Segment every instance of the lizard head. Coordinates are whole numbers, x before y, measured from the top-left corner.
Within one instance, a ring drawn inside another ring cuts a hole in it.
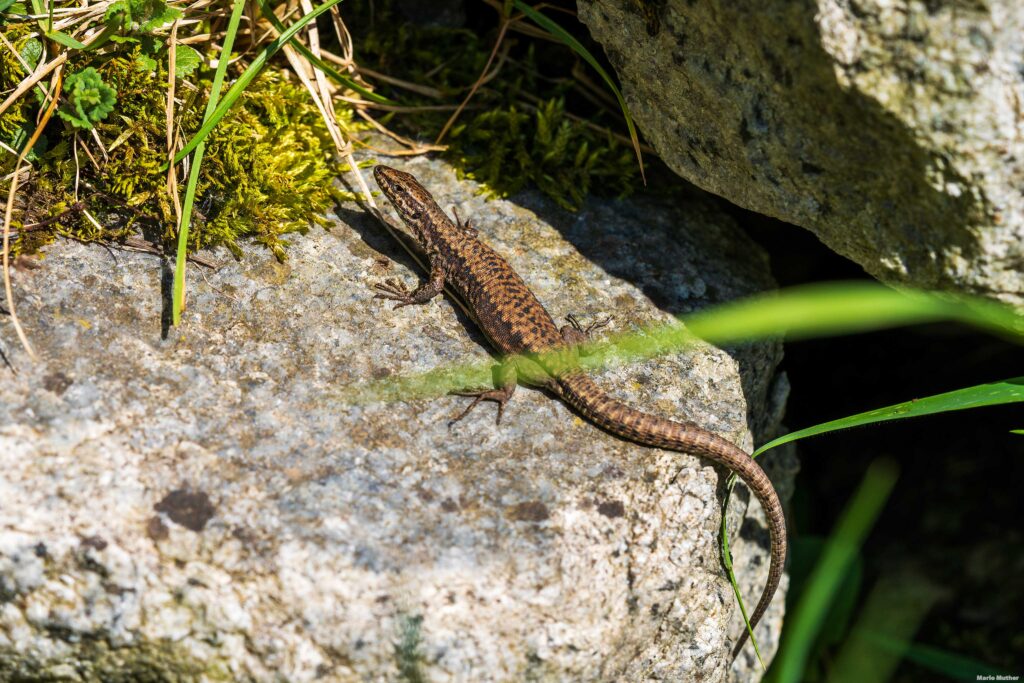
[[[411,174],[383,165],[377,165],[373,172],[377,184],[395,207],[402,220],[410,227],[421,244],[426,244],[429,236],[426,229],[430,214],[440,209],[430,194]]]

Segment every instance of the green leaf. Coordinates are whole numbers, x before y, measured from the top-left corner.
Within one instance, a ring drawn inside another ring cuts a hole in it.
[[[116,102],[116,91],[104,83],[99,73],[93,67],[89,67],[68,77],[65,83],[65,92],[68,100],[58,111],[59,116],[77,128],[90,129],[97,122],[105,118],[113,109]]]
[[[643,161],[638,136],[628,107],[619,89],[612,78],[591,53],[569,33],[554,21],[531,7],[521,0],[514,0],[514,6],[526,16],[560,40],[582,58],[599,74],[616,98],[622,110],[644,182],[646,184]]]
[[[129,29],[131,25],[131,11],[127,0],[119,0],[109,5],[104,13],[104,21],[107,25],[123,29]]]
[[[76,50],[85,49],[85,44],[77,40],[71,36],[61,31],[51,30],[46,33],[46,36],[57,43]]]
[[[162,0],[118,0],[108,7],[104,14],[104,22],[123,31],[130,32],[146,33],[154,30],[182,16],[181,11],[170,7]]]
[[[198,51],[187,45],[179,44],[175,50],[175,77],[178,78],[186,77],[196,70],[202,63],[202,58]]]
[[[136,53],[136,67],[141,71],[148,72],[152,72],[156,70],[158,66],[157,61],[152,57],[141,51]]]
[[[753,457],[780,445],[808,437],[847,428],[888,421],[988,406],[1024,401],[1024,376],[996,382],[973,386],[875,409],[792,432],[769,442],[754,451]]]
[[[183,16],[182,11],[169,7],[162,1],[154,4],[153,11],[149,18],[143,20],[140,27],[140,32],[150,32],[163,26]]]
[[[25,13],[25,9],[24,5],[20,5],[20,9],[13,6],[16,6],[15,0],[0,0],[0,12],[7,11],[10,7],[12,13]]]
[[[30,67],[33,71],[37,66],[40,58],[41,58],[43,50],[42,42],[34,37],[25,42],[21,49],[20,54],[22,58]]]

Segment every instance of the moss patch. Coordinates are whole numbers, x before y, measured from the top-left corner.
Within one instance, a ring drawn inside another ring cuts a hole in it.
[[[444,155],[463,175],[482,183],[485,195],[505,197],[533,184],[565,209],[578,210],[589,192],[607,196],[626,196],[640,186],[640,173],[632,148],[609,133],[627,133],[617,110],[594,107],[592,93],[581,98],[579,82],[573,73],[577,56],[561,43],[528,39],[510,32],[504,40],[509,51],[494,62],[502,64],[495,77],[478,90],[443,142],[450,147]],[[493,10],[479,19],[483,32],[405,21],[394,1],[375,2],[373,9],[351,6],[346,14],[360,60],[407,81],[439,90],[445,103],[461,101],[484,68],[496,36]],[[420,139],[434,140],[452,112],[425,111],[393,118],[389,125],[401,127]],[[436,105],[442,101],[397,88],[384,92],[409,104]],[[581,28],[559,13],[559,23],[571,29]],[[581,32],[579,39],[590,42]],[[570,117],[569,107],[578,114]],[[591,45],[597,55],[601,48]]]
[[[185,649],[168,642],[139,642],[127,647],[114,647],[104,640],[84,640],[72,645],[72,651],[66,655],[47,660],[20,653],[8,648],[0,649],[0,680],[12,683],[66,683],[70,681],[88,683],[184,683],[202,680],[219,681],[233,680],[227,668],[220,664],[211,665],[197,660],[190,656]]]
[[[170,244],[176,233],[176,221],[161,165],[167,162],[165,109],[167,73],[135,46],[120,56],[100,60],[77,51],[69,62],[69,76],[93,68],[118,95],[112,112],[94,125],[95,136],[56,116],[48,125],[35,155],[32,175],[19,188],[18,236],[14,244],[14,252],[32,252],[61,235],[84,241],[117,241],[141,230],[150,239]],[[240,239],[252,238],[268,247],[280,259],[285,259],[286,235],[329,223],[323,217],[337,201],[353,196],[334,187],[333,180],[345,167],[334,159],[334,147],[318,111],[304,87],[288,81],[281,72],[269,71],[258,77],[209,138],[197,189],[197,210],[190,234],[189,250],[222,245],[238,254]],[[200,92],[179,83],[179,102],[175,114],[176,134],[186,139],[199,128],[205,100]],[[29,95],[0,117],[0,133],[7,144],[16,144],[28,120],[33,120],[39,103]],[[0,89],[12,89],[25,74],[20,64],[9,65],[13,55],[7,50]],[[355,133],[350,109],[338,107],[337,116],[342,126]],[[0,164],[0,173],[12,172],[14,155],[6,154]],[[31,39],[21,41],[23,51]]]

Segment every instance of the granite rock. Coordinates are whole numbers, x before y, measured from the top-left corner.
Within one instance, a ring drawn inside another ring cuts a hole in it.
[[[42,358],[33,365],[18,348],[8,319],[0,320],[1,347],[18,374],[4,367],[0,393],[0,680],[39,671],[66,680],[253,680],[257,681],[468,680],[751,679],[760,669],[747,654],[730,667],[728,652],[742,625],[719,559],[717,534],[724,473],[699,458],[638,447],[603,434],[539,391],[521,389],[497,428],[490,405],[449,430],[447,422],[467,401],[457,396],[370,404],[353,399],[366,384],[489,356],[482,339],[447,299],[398,310],[373,297],[369,283],[393,276],[412,284],[418,275],[382,228],[354,206],[341,206],[333,228],[296,239],[285,264],[252,247],[238,263],[222,252],[218,270],[190,266],[188,309],[180,329],[166,329],[168,266],[157,257],[62,241],[14,272],[20,318]],[[486,203],[442,164],[421,159],[402,164],[479,226],[483,236],[512,260],[555,316],[612,314],[619,331],[771,287],[764,256],[730,220],[704,200],[596,202],[578,215],[565,214],[538,196]],[[709,346],[599,373],[614,393],[665,414],[689,417],[747,447],[778,430],[786,392],[777,341],[724,349]],[[738,574],[747,600],[756,601],[767,572],[767,534],[761,509],[742,489],[730,509]],[[776,648],[785,590],[758,631],[767,655]],[[792,454],[766,457],[785,498],[793,480]]]
[[[921,0],[774,0],[756,3],[709,0],[660,0],[656,1],[578,0],[579,16],[605,50],[620,79],[627,102],[644,135],[675,173],[740,206],[808,228],[833,250],[857,262],[881,281],[977,294],[1024,305],[1024,53],[1024,5],[1016,0],[981,2],[929,2]]]

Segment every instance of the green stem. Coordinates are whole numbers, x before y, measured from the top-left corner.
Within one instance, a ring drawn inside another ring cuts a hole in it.
[[[192,161],[180,218],[175,272],[172,299],[172,319],[175,326],[179,325],[181,313],[184,307],[184,297],[185,275],[189,229],[199,172],[206,143],[202,138],[195,146],[195,154]],[[245,0],[235,0],[232,11],[204,115],[204,125],[213,120],[234,41],[245,5]],[[169,61],[169,70],[174,71],[175,65]]]

